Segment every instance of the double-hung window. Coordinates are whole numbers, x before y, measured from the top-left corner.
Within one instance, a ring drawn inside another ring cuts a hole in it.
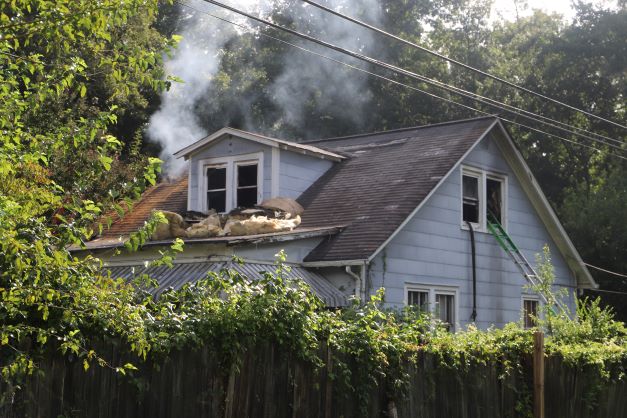
[[[237,207],[250,207],[262,201],[262,181],[263,153],[251,154],[221,158],[215,158],[199,161],[200,166],[199,177],[200,186],[199,201],[197,207],[200,212],[206,212],[213,209],[220,213],[227,212]]]
[[[206,169],[205,174],[207,189],[206,201],[208,209],[214,209],[218,212],[226,212],[226,202],[227,188],[226,173],[227,169],[226,165],[219,165],[217,166],[207,166]]]
[[[406,285],[406,305],[417,307],[420,311],[432,313],[434,317],[442,322],[449,331],[454,331],[457,318],[457,290],[456,288],[415,285]]]
[[[506,228],[506,204],[507,178],[503,175],[491,173],[479,169],[467,167],[462,167],[461,187],[462,203],[461,207],[462,217],[461,222],[463,228],[466,228],[468,223],[471,223],[474,229],[484,232],[487,230],[487,221],[493,222],[497,221]]]
[[[522,320],[524,328],[532,328],[536,326],[539,313],[540,303],[538,298],[534,296],[530,295],[524,295],[522,299]]]

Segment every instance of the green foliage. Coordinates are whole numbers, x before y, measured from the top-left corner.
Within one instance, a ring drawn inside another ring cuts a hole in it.
[[[174,44],[152,31],[149,43],[131,34],[148,31],[156,12],[157,0],[109,0],[96,2],[76,0],[21,0],[0,3],[0,197],[0,375],[9,382],[36,368],[37,356],[49,345],[56,345],[61,351],[82,357],[87,368],[92,360],[106,366],[108,361],[90,347],[93,336],[115,337],[127,342],[137,354],[144,355],[149,349],[145,331],[146,303],[128,282],[100,275],[100,261],[91,257],[75,258],[67,249],[68,245],[80,245],[93,234],[92,226],[103,223],[101,217],[112,208],[123,210],[119,202],[138,195],[148,183],[154,183],[159,161],[149,161],[147,169],[141,156],[129,165],[119,160],[124,143],[111,134],[123,113],[139,102],[146,91],[157,92],[166,85],[161,69],[161,54]]]

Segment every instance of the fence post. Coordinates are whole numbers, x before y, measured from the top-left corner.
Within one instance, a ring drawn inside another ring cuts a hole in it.
[[[544,391],[545,376],[544,348],[544,334],[540,331],[534,332],[533,370],[534,392],[534,418],[545,418]]]

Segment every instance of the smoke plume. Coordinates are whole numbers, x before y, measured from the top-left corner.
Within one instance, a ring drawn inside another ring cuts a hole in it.
[[[149,139],[162,145],[161,157],[165,163],[165,171],[173,176],[182,169],[182,161],[171,158],[174,152],[210,134],[203,126],[226,126],[230,123],[228,111],[216,112],[198,112],[212,101],[218,72],[229,41],[245,32],[240,28],[218,20],[199,11],[215,14],[244,25],[252,31],[258,31],[259,27],[244,19],[200,0],[185,0],[192,8],[180,6],[181,18],[185,23],[181,34],[183,38],[173,57],[165,62],[166,73],[182,79],[163,94],[161,108],[152,115],[147,131]],[[305,130],[307,108],[313,106],[339,119],[359,125],[364,117],[364,109],[371,97],[364,78],[345,70],[337,64],[308,53],[293,49],[281,57],[279,76],[270,81],[268,96],[278,111],[274,119],[266,122],[267,126],[255,126],[254,118],[247,114],[249,97],[237,97],[229,103],[238,103],[238,111],[245,114],[245,129],[258,132],[267,131],[280,135],[282,127],[288,126],[301,137],[311,136]],[[273,11],[282,10],[281,20],[294,21],[296,29],[352,50],[371,53],[372,35],[356,26],[299,1],[287,0],[266,1],[262,0],[223,0],[229,5],[266,18],[272,15]],[[376,0],[320,0],[326,5],[349,15],[359,15],[364,19],[375,24],[380,20],[380,8]],[[290,38],[290,42],[345,61],[351,59],[302,40]]]

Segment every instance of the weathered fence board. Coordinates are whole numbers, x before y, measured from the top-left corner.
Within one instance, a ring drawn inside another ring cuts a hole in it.
[[[84,372],[82,362],[51,352],[40,364],[41,373],[34,374],[16,394],[13,400],[0,405],[0,418],[30,417],[149,418],[173,417],[226,418],[245,417],[258,418],[359,417],[438,418],[496,418],[521,416],[521,410],[530,410],[533,390],[532,370],[530,358],[521,359],[522,375],[508,375],[503,378],[503,366],[497,363],[483,365],[473,364],[465,371],[447,368],[440,364],[434,356],[422,354],[415,365],[408,365],[409,384],[406,395],[399,399],[389,399],[391,391],[380,385],[367,395],[370,401],[365,414],[361,410],[358,396],[345,390],[341,383],[329,377],[335,371],[333,363],[318,369],[273,345],[267,344],[249,349],[238,368],[224,370],[210,351],[203,349],[174,352],[166,359],[155,359],[142,363],[127,355],[120,355],[115,346],[102,347],[111,363],[117,365],[131,361],[142,368],[130,376],[122,376],[111,369],[94,365]],[[621,418],[627,416],[627,382],[603,383],[594,379],[591,370],[570,367],[557,358],[548,357],[546,361],[546,416],[554,418]],[[329,359],[327,348],[321,347],[319,354],[322,359]],[[0,384],[0,391],[10,390]]]

